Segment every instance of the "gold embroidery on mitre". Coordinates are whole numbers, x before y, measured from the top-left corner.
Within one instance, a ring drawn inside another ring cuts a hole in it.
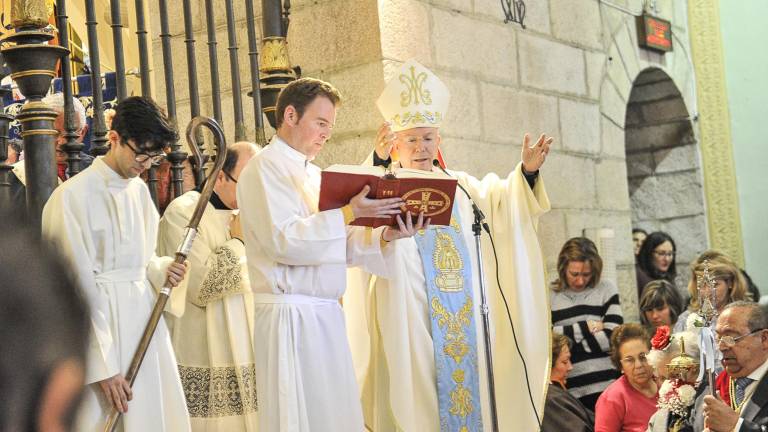
[[[433,317],[438,317],[438,326],[446,330],[443,353],[452,358],[458,365],[469,352],[470,348],[466,340],[465,328],[469,327],[472,310],[472,300],[468,296],[465,303],[459,311],[454,314],[448,311],[440,301],[438,297],[433,297],[431,304],[433,312]]]
[[[414,111],[416,112],[407,111],[402,114],[395,114],[392,119],[393,123],[404,128],[410,124],[413,127],[424,125],[431,126],[440,124],[443,119],[443,115],[439,112],[434,112],[426,110],[421,111]]]
[[[432,103],[431,92],[427,89],[424,88],[424,84],[427,79],[427,74],[423,72],[416,74],[414,65],[409,68],[410,76],[402,73],[399,77],[400,82],[405,85],[405,89],[401,94],[400,102],[402,107],[406,107],[412,104],[418,105],[422,103],[426,105],[431,105]]]
[[[383,117],[389,121],[394,132],[420,127],[440,127],[447,113],[450,99],[450,92],[447,86],[431,71],[411,58],[403,64],[386,84],[376,103]]]
[[[436,246],[433,255],[433,260],[437,273],[434,281],[439,290],[445,292],[458,292],[462,291],[464,287],[463,282],[464,282],[462,272],[464,265],[462,258],[451,236],[442,232],[437,229],[435,238]]]

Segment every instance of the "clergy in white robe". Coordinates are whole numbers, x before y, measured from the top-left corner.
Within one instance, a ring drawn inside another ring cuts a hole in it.
[[[245,261],[245,250],[237,214],[236,185],[241,171],[258,149],[254,143],[240,142],[229,147],[223,168],[216,179],[213,193],[200,221],[196,238],[188,257],[190,263],[184,311],[180,317],[166,316],[185,394],[193,432],[257,432],[257,405],[254,351],[259,348],[253,345],[253,301]],[[166,209],[160,222],[157,253],[161,255],[173,255],[176,250],[200,198],[200,192],[194,189],[173,200]]]
[[[343,301],[349,336],[361,391],[366,425],[373,432],[471,432],[491,429],[477,253],[472,228],[474,214],[469,198],[457,188],[450,226],[433,226],[411,238],[399,239],[384,249],[390,277],[377,277],[355,269],[349,271],[349,287]],[[538,416],[542,415],[549,370],[549,311],[543,259],[536,231],[539,217],[550,208],[542,179],[532,174],[541,166],[552,139],[541,138],[531,149],[526,136],[522,161],[504,179],[490,173],[481,180],[462,172],[447,171],[467,190],[486,217],[498,252],[498,269],[487,234],[483,233],[482,252],[491,321],[491,337],[499,431],[532,431],[539,430],[526,385],[526,380],[496,279],[496,271],[510,310],[520,348],[527,364],[532,396]],[[448,89],[433,73],[414,61],[408,61],[386,87],[377,105],[388,122],[380,131],[374,158],[387,159],[391,147],[400,156],[394,167],[438,171],[432,160],[441,159],[439,129],[448,104]],[[524,176],[524,163],[531,174]],[[458,300],[453,310],[448,303]],[[403,105],[403,95],[411,98]]]
[[[339,300],[346,288],[346,265],[364,265],[367,270],[377,274],[384,272],[380,242],[414,234],[414,226],[405,230],[348,228],[347,224],[357,217],[400,213],[401,199],[368,200],[365,189],[341,209],[318,212],[320,169],[311,162],[330,136],[340,95],[328,84],[308,77],[290,83],[281,93],[277,103],[278,134],[244,169],[238,182],[238,192],[251,286],[254,293],[254,342],[256,353],[260,432],[359,432],[364,429],[358,390],[345,331],[344,317]]]
[[[148,99],[133,97],[121,101],[108,138],[112,147],[106,156],[96,159],[90,167],[55,189],[44,209],[42,217],[43,234],[54,241],[67,258],[90,306],[92,331],[87,354],[86,387],[82,404],[78,412],[74,430],[81,432],[103,431],[106,418],[113,406],[128,407],[116,429],[128,432],[181,432],[190,430],[189,420],[169,333],[164,321],[160,320],[131,392],[125,389],[126,383],[122,376],[127,370],[154,305],[157,293],[167,279],[176,286],[184,276],[170,257],[157,257],[155,251],[159,216],[151,200],[147,186],[137,176],[162,154],[162,148],[176,137],[175,129],[168,123],[159,107]],[[182,283],[172,295],[183,294]]]

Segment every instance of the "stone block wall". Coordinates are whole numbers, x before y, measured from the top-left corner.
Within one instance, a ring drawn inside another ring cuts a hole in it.
[[[345,97],[332,138],[316,162],[320,165],[360,162],[370,151],[375,133],[382,120],[374,102],[399,63],[413,57],[435,71],[453,92],[447,122],[442,132],[446,158],[451,167],[480,176],[492,171],[505,176],[519,160],[523,133],[554,135],[554,148],[542,172],[554,208],[541,221],[540,236],[551,280],[558,251],[565,240],[594,228],[614,229],[619,284],[626,319],[637,320],[631,237],[631,215],[625,135],[625,117],[633,82],[642,70],[653,66],[666,72],[680,91],[689,111],[695,111],[694,85],[690,66],[685,1],[659,0],[656,14],[673,22],[675,50],[662,56],[638,48],[633,14],[642,11],[643,0],[539,0],[527,2],[526,30],[515,24],[504,24],[500,3],[495,0],[293,0],[288,41],[292,63],[301,66],[305,76],[324,78],[339,87]],[[183,31],[180,12],[172,29],[180,113],[184,111],[185,64],[183,60]],[[222,0],[216,0],[222,88],[231,99]],[[244,83],[248,83],[247,43],[243,5],[237,4],[240,65]],[[194,0],[199,59],[207,59],[203,0]],[[211,111],[207,66],[199,64],[199,79],[205,114]],[[159,41],[153,32],[157,94],[162,95]],[[244,99],[249,136],[253,136],[253,113],[249,98]],[[226,133],[232,136],[231,110],[224,101]],[[171,10],[181,11],[181,0],[171,0]],[[255,1],[256,11],[260,13],[260,1]]]
[[[689,279],[688,264],[708,246],[704,206],[703,181],[701,173],[700,153],[694,135],[689,114],[676,87],[670,78],[658,68],[641,73],[631,94],[627,110],[626,133],[626,150],[633,225],[649,231],[665,231],[675,240],[677,249],[676,264],[678,273],[677,286],[684,298],[688,295],[686,288]]]

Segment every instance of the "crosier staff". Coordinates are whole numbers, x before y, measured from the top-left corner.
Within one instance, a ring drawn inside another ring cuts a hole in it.
[[[709,383],[709,389],[710,395],[715,396],[715,383],[716,379],[715,366],[715,352],[717,346],[711,326],[712,322],[717,319],[717,301],[715,283],[709,272],[709,261],[705,259],[703,276],[697,274],[697,288],[700,305],[699,314],[705,321],[700,333],[700,372],[697,381],[700,382],[705,378],[704,373]]]
[[[175,263],[184,263],[191,249],[197,233],[197,228],[213,191],[216,177],[224,165],[227,149],[224,134],[218,123],[213,119],[207,117],[199,116],[192,119],[186,130],[186,138],[192,147],[197,147],[196,132],[202,126],[206,127],[214,134],[214,142],[217,149],[217,156],[213,168],[203,189],[195,210],[187,227],[185,235],[175,255]],[[132,387],[164,309],[171,292],[172,287],[166,279],[165,285],[160,291],[156,302],[125,377]],[[104,428],[104,432],[113,432],[120,417],[121,413],[113,406]]]

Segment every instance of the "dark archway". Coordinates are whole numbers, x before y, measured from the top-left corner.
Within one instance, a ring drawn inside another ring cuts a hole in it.
[[[649,68],[640,73],[633,84],[626,112],[626,155],[628,180],[633,226],[649,231],[664,230],[674,238],[677,245],[678,288],[685,293],[688,280],[688,264],[708,245],[700,151],[694,134],[689,113],[681,94],[669,75],[657,68]]]

